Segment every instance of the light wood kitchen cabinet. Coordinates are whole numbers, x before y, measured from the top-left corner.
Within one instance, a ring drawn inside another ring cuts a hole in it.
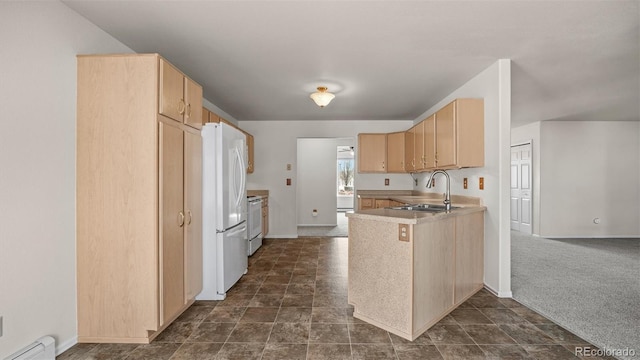
[[[482,99],[456,99],[435,113],[435,145],[436,149],[435,164],[432,168],[447,169],[484,166],[484,104]]]
[[[76,234],[78,342],[148,343],[192,304],[202,285],[201,142],[199,131],[183,122],[158,113],[160,65],[167,64],[158,54],[78,55],[77,90],[77,191]],[[194,108],[202,115],[201,106]]]
[[[471,296],[479,289],[483,287],[484,281],[483,275],[484,265],[484,212],[477,212],[465,216],[456,218],[456,236],[455,240],[456,262],[454,301],[457,304],[461,303]]]
[[[376,209],[385,208],[390,206],[390,200],[386,199],[376,199],[375,202],[375,207]]]
[[[425,169],[426,160],[425,155],[425,139],[424,135],[425,129],[425,122],[421,121],[412,128],[414,133],[414,152],[415,164],[414,169],[417,171],[421,171]]]
[[[185,287],[184,304],[188,304],[194,300],[196,296],[202,291],[203,285],[203,261],[202,252],[203,242],[202,228],[203,230],[202,207],[202,138],[200,132],[188,129],[184,132],[185,142],[185,158],[184,173],[185,191],[184,191],[186,215],[185,237],[184,241],[185,245]]]
[[[263,197],[262,204],[262,234],[264,238],[268,233],[269,229],[269,210],[268,197]]]
[[[424,121],[422,121],[406,131],[405,140],[405,161],[408,167],[408,172],[416,172],[423,171],[425,167],[424,125]]]
[[[358,201],[359,207],[358,209],[361,210],[371,209],[375,208],[375,200],[372,198],[359,198],[359,203]]]
[[[386,199],[364,198],[359,198],[358,206],[358,210],[376,209],[381,208],[400,206],[405,205],[405,204],[394,200]]]
[[[369,133],[365,134],[358,134],[358,172],[363,173],[386,173],[386,165],[387,161],[386,156],[387,149],[386,144],[386,134],[373,134]]]
[[[423,144],[424,148],[424,160],[423,169],[436,169],[436,118],[435,114],[430,116],[423,121],[424,133],[424,140]]]
[[[484,167],[484,108],[482,99],[457,99],[444,107],[414,126],[405,132],[405,167],[408,172],[415,172],[428,171],[436,169],[451,169],[469,167]]]
[[[254,139],[253,135],[250,134],[245,132],[247,142],[248,154],[247,169],[247,173],[253,173],[254,171]]]
[[[201,109],[202,107],[202,87],[182,73],[172,65],[162,58],[160,61],[160,81],[159,113],[170,118],[201,130],[203,121]]]
[[[415,147],[414,149],[415,141],[415,132],[410,129],[405,132],[405,167],[406,171],[411,173],[415,172]]]
[[[396,132],[387,134],[387,173],[402,173],[406,172],[405,167],[405,132]]]

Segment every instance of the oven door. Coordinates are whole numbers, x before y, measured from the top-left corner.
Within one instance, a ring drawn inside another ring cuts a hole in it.
[[[248,213],[248,223],[249,227],[248,232],[248,240],[252,240],[261,234],[262,228],[262,199],[258,200],[253,200],[249,201],[248,206],[249,206]]]

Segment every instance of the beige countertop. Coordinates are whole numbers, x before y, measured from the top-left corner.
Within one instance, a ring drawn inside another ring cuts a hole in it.
[[[269,194],[269,190],[247,190],[247,196],[256,196],[264,198],[268,198]]]
[[[480,198],[457,195],[451,195],[452,206],[457,207],[448,212],[430,212],[406,210],[384,209],[374,209],[360,210],[346,213],[347,218],[375,220],[387,222],[410,224],[414,224],[439,220],[451,217],[482,211],[486,211],[486,207],[482,206],[482,202]],[[357,192],[357,198],[368,198],[388,200],[392,200],[407,204],[443,204],[444,194],[438,193],[424,193],[415,191],[407,190],[386,191],[382,190],[362,190]]]
[[[478,205],[465,205],[447,212],[430,212],[406,210],[384,209],[375,209],[363,210],[352,212],[347,212],[346,216],[351,219],[355,219],[374,220],[393,223],[414,224],[441,220],[447,218],[478,212],[486,211],[486,207]]]

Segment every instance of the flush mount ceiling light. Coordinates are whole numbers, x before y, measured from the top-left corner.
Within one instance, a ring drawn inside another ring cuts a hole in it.
[[[331,101],[335,96],[335,95],[329,92],[327,92],[327,87],[319,86],[321,87],[316,87],[318,91],[311,94],[309,98],[313,99],[316,104],[321,107],[324,107],[330,103]]]

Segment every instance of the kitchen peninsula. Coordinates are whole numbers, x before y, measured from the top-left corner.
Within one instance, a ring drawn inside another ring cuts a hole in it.
[[[349,228],[348,302],[355,307],[353,316],[409,340],[416,338],[483,287],[484,217],[485,208],[477,197],[452,196],[453,209],[449,211],[418,211],[384,208],[361,210],[348,214]],[[389,201],[392,206],[399,204],[421,204],[442,205],[442,195],[431,193],[400,193],[374,191],[366,193],[366,198]],[[364,198],[366,192],[360,192],[358,198]]]

